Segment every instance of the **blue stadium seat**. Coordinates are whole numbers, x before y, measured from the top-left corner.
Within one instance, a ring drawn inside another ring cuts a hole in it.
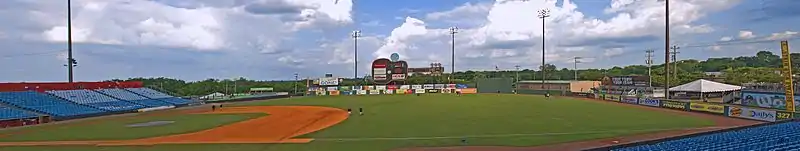
[[[648,151],[653,150],[676,151],[705,151],[709,150],[720,151],[759,150],[770,151],[800,150],[800,122],[794,121],[792,122],[787,122],[730,131],[715,133],[692,137],[666,141],[655,143],[616,149],[613,151]]]
[[[76,103],[90,106],[108,111],[121,112],[133,111],[138,109],[145,108],[145,106],[128,102],[110,97],[94,91],[88,90],[62,90],[58,91],[48,91],[46,92],[62,98]]]
[[[149,98],[121,89],[98,89],[96,91],[107,95],[118,99],[127,101],[147,106],[148,107],[172,106],[176,105],[174,104]]]
[[[0,106],[0,120],[5,120],[22,119],[38,117],[37,115],[26,111],[17,109]]]
[[[140,95],[148,98],[155,99],[173,104],[177,106],[190,104],[189,103],[192,101],[169,95],[152,89],[146,88],[127,88],[126,90]]]
[[[43,93],[41,93],[30,91],[25,92],[0,92],[0,102],[20,108],[50,115],[56,119],[78,117],[98,115],[102,114],[106,111],[74,103],[69,101],[63,100],[57,97]]]

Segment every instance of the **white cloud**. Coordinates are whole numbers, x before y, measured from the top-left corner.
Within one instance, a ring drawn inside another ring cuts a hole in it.
[[[785,32],[775,33],[771,34],[769,38],[768,36],[768,39],[773,40],[784,40],[798,36],[800,36],[798,33],[799,32],[789,31],[783,31]]]
[[[750,39],[756,37],[752,31],[742,30],[744,31],[739,31],[738,38],[741,39]]]
[[[623,54],[623,49],[619,48],[613,48],[611,49],[606,49],[603,54],[606,57],[612,57],[617,56]]]
[[[492,3],[479,3],[475,4],[470,2],[469,2],[450,10],[438,12],[433,12],[425,15],[425,19],[430,20],[443,20],[447,22],[452,23],[458,24],[462,26],[465,24],[481,24],[485,22],[487,13],[491,10]]]
[[[719,42],[720,41],[729,41],[733,40],[733,37],[727,36],[720,38]]]

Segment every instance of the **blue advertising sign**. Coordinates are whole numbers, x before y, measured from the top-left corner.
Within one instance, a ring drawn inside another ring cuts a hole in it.
[[[660,105],[660,100],[648,98],[643,98],[645,99],[640,99],[639,104],[642,105],[648,106],[659,107]]]
[[[469,87],[465,84],[456,84],[456,88],[458,89],[462,89],[467,88]]]

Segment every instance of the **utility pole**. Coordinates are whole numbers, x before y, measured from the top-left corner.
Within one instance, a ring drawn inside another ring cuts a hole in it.
[[[67,32],[68,39],[67,37],[68,45],[68,57],[67,61],[68,75],[68,82],[73,84],[74,80],[74,69],[73,69],[76,63],[76,61],[73,57],[73,53],[72,34],[71,13],[71,0],[67,0],[68,6],[67,4],[68,10],[67,8],[68,14]]]
[[[546,54],[545,49],[545,31],[546,28],[545,23],[545,18],[550,17],[550,10],[548,9],[538,10],[539,15],[538,16],[541,20],[542,18],[542,70],[542,89],[546,90],[549,89],[549,85],[547,89],[545,89],[546,69],[546,62],[545,58]]]
[[[652,87],[652,77],[651,73],[653,61],[652,59],[654,50],[650,49],[651,50],[646,50],[646,61],[645,59],[647,66],[648,64],[648,73],[649,81],[648,85],[651,89]]]
[[[574,80],[577,81],[578,81],[578,73],[577,64],[580,63],[580,60],[578,60],[583,58],[581,57],[574,57]]]
[[[294,83],[294,93],[296,96],[297,92],[298,94],[297,87],[298,89],[297,82],[299,82],[298,76],[300,75],[297,73],[294,74],[295,80],[293,83]]]
[[[358,75],[358,38],[361,37],[361,31],[357,30],[354,30],[351,35],[354,41],[354,79],[356,79],[358,78],[357,73]],[[295,92],[296,94],[296,91]]]
[[[451,60],[451,73],[449,77],[448,76],[449,83],[453,84],[452,79],[453,75],[454,77],[455,70],[454,65],[455,67],[455,34],[458,33],[458,28],[454,26],[449,28],[449,32],[451,36],[451,55],[452,53]]]
[[[673,71],[672,73],[674,78],[677,78],[677,71],[678,67],[677,54],[681,52],[678,52],[678,48],[679,50],[680,48],[681,47],[673,46],[669,49],[671,49],[671,53],[670,51],[672,62],[674,63],[673,67]]]

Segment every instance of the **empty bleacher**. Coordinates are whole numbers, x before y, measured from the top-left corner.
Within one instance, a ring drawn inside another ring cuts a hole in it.
[[[155,100],[157,99],[152,99],[127,91],[123,89],[98,89],[96,91],[107,95],[118,99],[127,101],[147,106],[148,107],[172,106],[175,106],[175,104],[169,103],[165,101]]]
[[[722,151],[757,150],[762,151],[800,151],[800,122],[796,121],[787,122],[747,128],[708,134],[690,137],[645,144],[617,149],[611,149],[615,151],[649,151],[653,150],[666,151]]]
[[[188,100],[172,96],[166,94],[152,89],[146,88],[126,88],[125,90],[135,93],[148,98],[155,99],[171,103],[177,105],[186,105],[190,103],[190,101]]]
[[[34,118],[39,116],[36,114],[17,109],[1,106],[0,107],[0,120],[8,120],[19,119]]]
[[[9,105],[24,109],[51,115],[54,119],[59,119],[81,117],[99,115],[106,111],[82,105],[67,101],[51,95],[30,91],[24,92],[0,92],[0,102]]]
[[[48,91],[46,92],[62,98],[76,103],[90,106],[105,110],[117,112],[132,111],[143,108],[145,108],[145,106],[129,102],[116,99],[91,90],[60,90],[58,91]]]

